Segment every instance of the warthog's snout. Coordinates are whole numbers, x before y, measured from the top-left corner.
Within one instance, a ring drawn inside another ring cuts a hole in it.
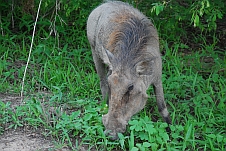
[[[104,125],[106,129],[105,131],[105,135],[110,136],[110,139],[114,140],[118,139],[118,133],[124,133],[126,131],[127,121],[124,120],[120,118],[116,117],[109,116],[109,114],[105,114],[104,116],[103,114],[102,120]]]

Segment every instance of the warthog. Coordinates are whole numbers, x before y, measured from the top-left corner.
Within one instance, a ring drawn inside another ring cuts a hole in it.
[[[100,85],[103,99],[108,99],[108,104],[109,106],[108,113],[102,117],[102,120],[108,135],[112,136],[112,139],[116,139],[119,132],[121,133],[125,132],[127,123],[133,115],[143,109],[148,98],[146,91],[152,83],[157,101],[158,109],[165,121],[170,125],[171,121],[164,99],[164,95],[161,78],[162,70],[162,63],[159,48],[159,41],[157,32],[155,28],[148,18],[146,17],[139,11],[128,4],[117,1],[110,1],[112,2],[107,2],[101,5],[92,11],[88,19],[87,26],[87,34],[91,47],[96,70],[100,78]]]

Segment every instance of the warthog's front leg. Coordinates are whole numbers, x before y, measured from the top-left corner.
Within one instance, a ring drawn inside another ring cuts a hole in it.
[[[167,124],[171,124],[171,119],[164,100],[164,95],[163,90],[162,83],[160,80],[158,83],[154,85],[154,89],[156,97],[158,109],[162,116],[164,120]],[[167,129],[168,132],[171,129]]]
[[[92,48],[93,54],[92,52],[94,62],[95,64],[96,69],[98,76],[99,74],[100,82],[100,86],[103,99],[104,100],[106,100],[108,95],[108,88],[109,90],[108,86],[105,68],[105,64],[103,62],[96,54],[93,49],[95,48]]]

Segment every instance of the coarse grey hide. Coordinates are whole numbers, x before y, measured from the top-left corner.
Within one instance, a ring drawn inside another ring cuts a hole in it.
[[[101,118],[106,129],[106,133],[113,139],[117,139],[117,133],[121,133],[125,132],[128,122],[132,116],[144,108],[145,105],[148,98],[146,91],[150,85],[154,85],[155,94],[159,111],[166,122],[170,125],[171,121],[164,99],[164,95],[161,78],[162,72],[162,63],[159,48],[159,40],[156,28],[153,25],[148,18],[139,11],[131,6],[129,4],[117,1],[111,1],[103,4],[93,10],[89,16],[87,23],[87,34],[91,47],[96,70],[100,78],[100,85],[103,98],[108,100],[109,109],[107,114]]]

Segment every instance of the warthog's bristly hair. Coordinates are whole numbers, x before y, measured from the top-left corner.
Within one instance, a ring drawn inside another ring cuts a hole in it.
[[[118,60],[117,62],[125,65],[125,64],[129,63],[131,66],[131,62],[138,62],[137,58],[138,59],[140,58],[144,59],[143,57],[145,56],[147,52],[145,50],[149,40],[153,38],[150,28],[151,30],[150,26],[154,26],[145,18],[141,20],[136,16],[130,13],[127,13],[130,11],[124,11],[126,12],[121,12],[116,15],[112,18],[112,22],[115,22],[116,26],[115,25],[115,30],[110,34],[108,43],[107,48],[115,55]],[[134,61],[135,57],[137,61]]]

